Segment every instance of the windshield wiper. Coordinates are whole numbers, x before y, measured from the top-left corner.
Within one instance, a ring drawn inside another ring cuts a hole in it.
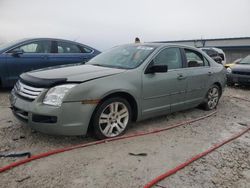
[[[98,64],[91,64],[91,65],[105,67],[112,68],[125,69],[129,69],[122,66],[112,65]]]
[[[90,65],[99,66],[103,66],[105,65],[99,64],[91,64]]]
[[[110,66],[110,68],[114,68],[123,69],[128,69],[128,68],[121,66],[117,66],[119,65],[115,66]]]

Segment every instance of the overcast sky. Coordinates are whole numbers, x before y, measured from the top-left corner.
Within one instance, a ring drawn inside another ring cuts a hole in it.
[[[143,41],[182,40],[187,39],[214,38],[227,37],[241,37],[246,36],[250,37],[250,0],[0,0],[0,41],[9,41],[22,38],[39,37],[52,37],[69,39],[84,43],[102,50],[109,48],[115,45],[133,42],[136,35]]]

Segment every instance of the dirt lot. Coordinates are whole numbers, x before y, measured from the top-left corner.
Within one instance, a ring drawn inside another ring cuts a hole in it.
[[[245,124],[250,124],[250,103],[226,97],[230,95],[241,97],[250,100],[250,88],[245,88],[236,87],[234,88],[227,88],[218,106],[218,110],[217,114],[206,119],[184,126],[159,133],[135,138],[131,139],[123,140],[75,150],[35,161],[0,174],[0,187],[63,187],[110,188],[120,188],[141,187],[152,179],[210,147],[214,144],[246,128]],[[155,187],[237,187],[241,188],[250,187],[250,131],[238,139],[222,147],[192,164],[170,177],[160,182]],[[0,91],[0,153],[5,153],[29,151],[33,154],[37,154],[48,150],[81,143],[88,142],[94,140],[93,138],[48,136],[31,130],[30,128],[21,126],[12,116],[10,110],[8,100],[8,91]],[[137,123],[132,125],[126,134],[166,127],[175,123],[192,118],[198,117],[210,113],[196,108],[193,109],[160,117]],[[16,158],[0,158],[0,167],[18,159]],[[130,152],[135,153],[146,153],[148,156],[133,156],[129,155]]]

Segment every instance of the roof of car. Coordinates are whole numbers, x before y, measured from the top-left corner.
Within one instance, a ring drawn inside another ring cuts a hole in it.
[[[31,42],[39,40],[47,40],[60,41],[72,43],[78,44],[78,45],[87,47],[92,49],[98,52],[99,50],[96,49],[88,45],[78,42],[65,39],[53,38],[21,38],[23,39],[19,39],[5,44],[7,44],[6,47],[4,47],[2,51],[5,51],[10,49],[14,46],[16,45],[20,45],[24,44],[28,42]]]
[[[59,41],[72,42],[77,43],[82,45],[84,44],[71,40],[64,39],[58,38],[25,38],[20,40],[24,42],[25,41],[41,40],[50,40]]]
[[[192,46],[180,44],[170,43],[162,43],[158,42],[160,43],[156,42],[148,42],[144,43],[138,43],[133,45],[149,45],[155,47],[160,47],[169,46],[173,46],[184,47],[184,48],[186,47],[187,48],[199,50],[199,49]]]

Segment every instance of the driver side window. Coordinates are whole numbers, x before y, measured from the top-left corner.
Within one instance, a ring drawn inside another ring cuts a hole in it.
[[[175,69],[182,68],[182,60],[181,53],[179,48],[174,47],[172,48],[167,48],[162,50],[154,59],[154,65],[167,65],[168,67],[168,69]]]

